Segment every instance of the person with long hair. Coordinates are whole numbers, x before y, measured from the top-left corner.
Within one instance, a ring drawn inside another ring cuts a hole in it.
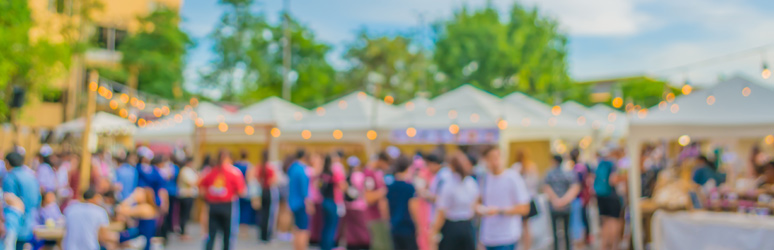
[[[364,197],[365,187],[365,178],[360,159],[355,156],[351,156],[347,159],[347,163],[350,168],[348,179],[347,177],[348,187],[345,193],[345,204],[346,212],[342,219],[341,234],[346,240],[346,248],[349,250],[357,250],[370,249],[370,237],[366,220],[366,212],[367,204]]]
[[[511,166],[513,170],[519,173],[522,177],[529,193],[530,197],[532,197],[530,201],[530,210],[527,216],[522,217],[522,236],[520,242],[520,249],[529,250],[532,244],[532,237],[529,222],[530,218],[537,216],[538,212],[534,197],[536,197],[538,193],[540,179],[537,164],[531,159],[530,155],[526,149],[519,149],[516,153],[516,162]]]
[[[208,172],[202,176],[198,186],[208,205],[208,235],[205,247],[206,250],[213,250],[216,238],[218,234],[222,234],[223,238],[223,250],[229,250],[232,243],[232,234],[234,214],[234,204],[237,199],[246,195],[246,185],[240,171],[232,165],[232,161],[229,152],[225,150],[220,150],[218,157],[218,165],[212,166]]]
[[[329,250],[333,248],[335,243],[335,236],[339,221],[338,208],[336,197],[340,194],[342,190],[346,189],[346,185],[345,178],[342,173],[333,170],[333,164],[332,155],[329,154],[325,156],[321,173],[319,178],[320,184],[320,189],[323,199],[322,207],[323,223],[320,244],[321,250]]]
[[[522,218],[530,212],[530,196],[524,181],[519,173],[500,164],[500,150],[496,147],[491,147],[483,152],[484,159],[487,163],[488,173],[479,181],[481,186],[481,204],[476,210],[482,217],[479,237],[481,244],[485,246],[487,250],[512,250],[516,249],[519,241],[522,237],[521,227],[522,223]]]
[[[719,172],[718,167],[715,163],[705,156],[701,155],[697,157],[697,168],[692,177],[693,181],[699,185],[703,185],[712,179],[717,187],[718,186],[725,182],[726,178],[725,174]]]
[[[475,210],[479,197],[479,192],[478,185],[471,175],[472,165],[466,156],[461,152],[457,152],[450,155],[448,162],[453,174],[451,180],[441,192],[436,201],[436,217],[433,227],[432,239],[442,234],[441,241],[431,240],[438,243],[437,249],[445,249],[476,250],[475,235],[472,221],[475,214]]]
[[[581,209],[580,213],[583,230],[582,243],[586,245],[591,244],[591,227],[588,216],[588,207],[593,193],[592,189],[593,177],[589,165],[581,161],[580,156],[580,150],[576,148],[570,152],[570,157],[574,165],[574,171],[577,176],[580,186],[580,190],[578,196],[578,200],[580,200],[581,205]]]
[[[622,220],[623,210],[623,203],[615,188],[618,185],[626,182],[626,177],[617,173],[617,162],[624,155],[620,149],[614,149],[604,148],[599,151],[600,159],[595,172],[595,178],[593,186],[597,197],[597,201],[601,220],[600,230],[601,242],[600,249],[605,250],[614,250],[619,248],[620,234],[624,221]]]
[[[141,236],[143,237],[144,245],[144,250],[150,250],[153,244],[153,239],[156,235],[157,231],[157,219],[160,213],[162,212],[156,202],[157,201],[153,189],[140,187],[135,190],[119,204],[116,211],[119,218],[128,219],[133,219],[137,220],[137,226],[135,230],[131,230],[127,232],[128,236],[123,236],[124,240],[130,239]]]
[[[256,222],[259,228],[259,240],[264,243],[269,243],[271,239],[271,235],[273,224],[273,213],[276,209],[275,207],[276,203],[275,200],[278,199],[279,193],[275,186],[277,181],[275,170],[270,164],[269,161],[268,151],[264,150],[261,155],[262,159],[261,164],[255,167],[249,175],[250,176],[254,176],[260,186],[260,197],[256,197],[258,205],[254,206],[258,209],[257,211]]]

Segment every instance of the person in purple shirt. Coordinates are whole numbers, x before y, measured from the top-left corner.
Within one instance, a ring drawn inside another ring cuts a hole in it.
[[[62,167],[56,155],[49,155],[39,154],[38,157],[41,162],[37,169],[37,179],[40,185],[42,192],[54,192],[55,196],[61,198],[69,197],[71,193],[69,189],[69,171],[66,167]]]

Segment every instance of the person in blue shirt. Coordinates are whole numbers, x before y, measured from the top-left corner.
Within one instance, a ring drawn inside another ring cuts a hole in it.
[[[296,155],[297,160],[291,164],[288,170],[289,188],[288,197],[288,205],[292,212],[296,229],[293,234],[294,244],[294,249],[307,249],[309,236],[308,230],[309,228],[309,215],[313,209],[313,204],[309,197],[309,178],[306,172],[307,163],[310,157],[305,151],[299,150]]]
[[[20,250],[24,248],[24,245],[30,242],[33,237],[33,225],[37,216],[37,212],[40,206],[41,202],[40,186],[33,171],[23,165],[24,157],[17,152],[10,152],[5,158],[8,164],[12,167],[3,180],[2,188],[4,192],[11,193],[20,198],[24,204],[24,218],[21,223],[19,229],[17,239],[16,249]]]
[[[175,211],[178,202],[177,197],[178,184],[177,184],[179,173],[179,167],[171,159],[168,155],[162,155],[162,162],[156,166],[163,179],[163,188],[167,191],[168,199],[168,203],[167,210],[162,212],[166,213],[164,217],[164,221],[159,235],[165,239],[165,242],[168,238],[168,234],[174,231],[174,218],[179,215]]]
[[[409,170],[412,160],[405,156],[399,156],[395,162],[395,181],[388,185],[386,197],[389,206],[391,230],[393,241],[393,245],[395,249],[410,250],[418,249],[415,223],[419,208],[415,187],[412,183],[412,177]]]
[[[120,185],[119,191],[120,189],[118,200],[121,201],[129,197],[137,186],[138,178],[138,174],[135,166],[137,165],[137,155],[133,153],[127,153],[125,157],[119,158],[119,166],[116,170],[116,177],[117,181],[116,185]]]
[[[697,159],[698,164],[699,168],[694,172],[692,179],[697,184],[702,186],[710,180],[714,180],[716,186],[719,186],[726,181],[726,175],[718,171],[718,167],[715,163],[711,161],[704,155],[700,155]]]
[[[141,161],[137,168],[138,178],[138,183],[137,187],[146,187],[152,189],[154,194],[156,204],[159,204],[159,210],[165,214],[169,207],[168,194],[165,185],[165,181],[156,166],[162,163],[163,158],[160,156],[155,156],[151,153],[146,153],[141,156]]]

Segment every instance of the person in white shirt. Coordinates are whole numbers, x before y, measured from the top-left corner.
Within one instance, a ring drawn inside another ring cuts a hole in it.
[[[483,155],[490,172],[480,181],[481,187],[481,205],[476,208],[477,212],[483,216],[480,228],[480,242],[489,250],[514,250],[521,237],[522,216],[526,216],[529,212],[530,196],[523,179],[516,171],[504,168],[500,161],[500,152],[498,148],[494,147],[484,150]]]
[[[439,194],[436,200],[436,216],[430,242],[438,243],[437,249],[475,250],[476,246],[472,220],[475,214],[475,207],[479,198],[479,192],[477,182],[470,176],[471,170],[471,164],[467,157],[460,152],[451,155],[449,159],[449,166],[453,174]],[[439,243],[436,239],[439,235],[442,237]]]
[[[106,210],[98,205],[96,205],[102,203],[102,197],[97,192],[94,187],[90,187],[83,195],[85,202],[75,202],[67,207],[64,212],[66,233],[63,240],[63,250],[100,250],[100,242],[104,245],[109,245],[117,243],[118,238],[116,233],[112,233],[107,227],[109,224],[109,219]]]

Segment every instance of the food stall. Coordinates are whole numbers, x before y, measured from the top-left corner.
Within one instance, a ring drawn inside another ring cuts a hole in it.
[[[654,216],[652,222],[653,244],[659,249],[688,249],[682,247],[674,248],[668,246],[687,246],[691,249],[702,249],[700,245],[709,242],[718,242],[725,239],[745,239],[754,241],[743,243],[758,249],[769,240],[758,237],[751,237],[751,234],[765,234],[767,227],[749,227],[769,218],[771,210],[757,209],[772,206],[771,199],[752,201],[748,208],[739,209],[744,206],[726,206],[721,203],[732,203],[743,200],[740,194],[748,193],[756,186],[747,184],[751,180],[741,181],[752,176],[744,160],[752,147],[744,141],[753,141],[762,142],[764,137],[770,137],[774,130],[774,109],[764,108],[774,106],[774,90],[748,79],[737,76],[720,82],[711,87],[678,97],[671,103],[650,109],[646,116],[631,117],[627,149],[631,165],[629,169],[629,198],[630,202],[635,249],[644,249],[643,226],[643,214],[661,208],[651,200],[641,200],[640,165],[640,153],[645,142],[660,141],[676,141],[684,147],[698,140],[715,148],[723,148],[725,152],[717,156],[725,162],[723,165],[729,177],[725,188],[709,189],[686,185],[681,195],[678,190],[675,195],[685,198],[688,192],[691,206],[684,209],[708,210],[722,210],[730,212],[703,215],[692,214],[685,216]],[[694,232],[688,228],[706,227],[712,227],[715,232],[709,235],[702,235],[702,241],[688,241]],[[691,173],[676,174],[676,179],[684,181]],[[720,249],[725,244],[717,243],[714,249]],[[758,214],[740,216],[736,212]],[[707,240],[712,235],[721,235],[725,236]],[[669,245],[678,241],[681,245]],[[707,190],[716,190],[709,193],[703,193]]]

